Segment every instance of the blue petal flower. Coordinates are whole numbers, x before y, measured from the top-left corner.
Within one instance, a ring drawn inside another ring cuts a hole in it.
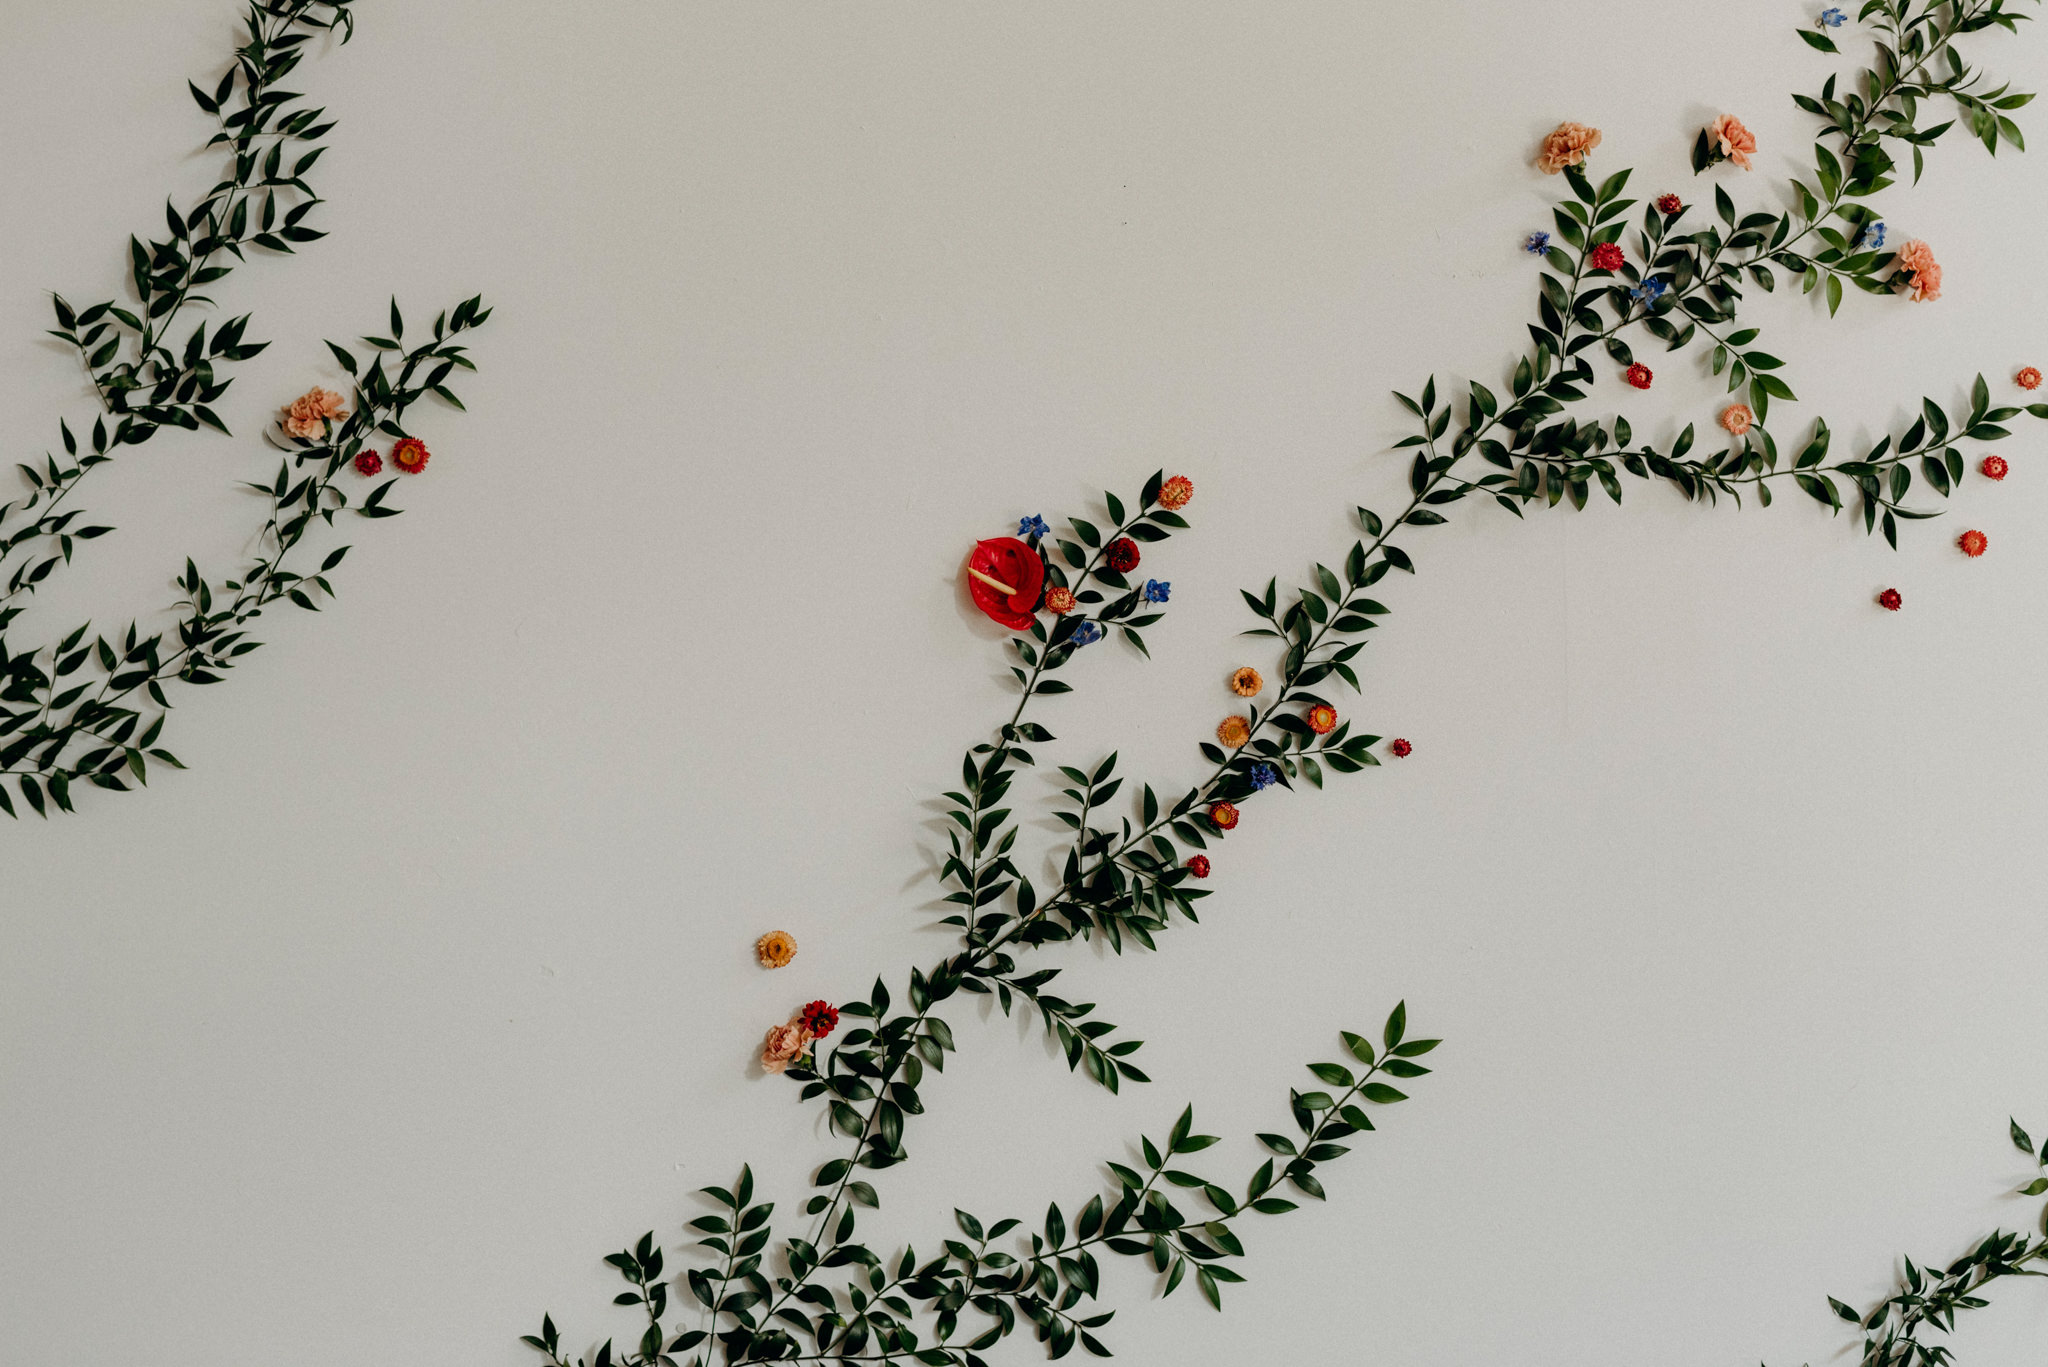
[[[1249,773],[1249,777],[1255,788],[1261,790],[1278,782],[1279,774],[1272,764],[1262,762],[1253,765]]]
[[[1882,221],[1872,221],[1867,223],[1860,229],[1851,244],[1852,250],[1863,250],[1874,251],[1881,250],[1886,239],[1886,227]]]
[[[1070,642],[1077,648],[1102,640],[1103,630],[1093,621],[1083,621],[1075,631]]]
[[[1819,17],[1820,26],[1831,28],[1843,25],[1846,21],[1846,14],[1839,7],[1829,7],[1824,9]]]
[[[1665,293],[1668,287],[1665,281],[1658,277],[1649,277],[1630,291],[1631,297],[1644,303],[1653,303]]]
[[[1033,515],[1020,520],[1018,534],[1019,538],[1035,538],[1045,536],[1049,530],[1048,526],[1040,516]]]
[[[1168,601],[1171,587],[1168,581],[1147,580],[1142,591],[1144,601],[1152,603],[1164,603]]]
[[[1535,231],[1528,236],[1523,245],[1523,249],[1530,254],[1540,255],[1547,251],[1551,235],[1545,231]]]

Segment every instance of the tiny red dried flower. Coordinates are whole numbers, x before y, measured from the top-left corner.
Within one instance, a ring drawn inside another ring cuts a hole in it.
[[[1627,263],[1623,250],[1617,243],[1605,242],[1595,246],[1590,257],[1590,264],[1594,269],[1609,271],[1619,270]]]
[[[1209,859],[1202,855],[1196,855],[1189,860],[1186,865],[1192,876],[1198,879],[1205,879],[1210,875],[1211,867]]]
[[[1068,588],[1061,586],[1052,586],[1045,591],[1044,605],[1047,610],[1063,615],[1074,610],[1077,601],[1073,592]]]
[[[1109,568],[1118,573],[1128,573],[1140,563],[1141,556],[1138,547],[1132,539],[1125,537],[1113,541],[1107,549],[1105,558]]]
[[[1900,610],[1903,602],[1902,597],[1896,589],[1888,588],[1878,596],[1877,602],[1888,611],[1896,612]]]
[[[1308,726],[1316,735],[1325,735],[1335,728],[1338,718],[1335,708],[1324,703],[1311,708],[1305,719]]]
[[[1212,804],[1208,810],[1208,818],[1217,829],[1227,831],[1235,828],[1239,820],[1239,811],[1232,803],[1225,801]]]
[[[2002,481],[2009,472],[2008,462],[2002,457],[1995,455],[1989,455],[1981,462],[1980,469],[1984,476],[1995,481]]]
[[[815,1038],[821,1039],[829,1035],[838,1023],[839,1015],[838,1009],[822,999],[807,1004],[798,1015],[797,1022]]]
[[[1396,738],[1390,745],[1391,753],[1397,757],[1406,757],[1412,753],[1413,748],[1410,742],[1405,739]]]
[[[401,440],[394,445],[391,452],[392,463],[403,472],[415,475],[425,468],[431,456],[421,440],[409,437]]]
[[[2038,388],[2042,381],[2042,372],[2037,368],[2030,365],[2019,370],[2015,377],[2015,381],[2022,389],[2031,390]]]
[[[1194,489],[1192,481],[1186,477],[1178,475],[1167,480],[1159,491],[1158,500],[1161,506],[1169,510],[1177,510],[1185,506],[1191,499]]]
[[[1625,373],[1626,381],[1633,387],[1645,390],[1650,389],[1653,379],[1653,372],[1646,366],[1639,362],[1630,365]]]
[[[1979,530],[1971,529],[1962,534],[1957,543],[1960,549],[1968,556],[1974,558],[1983,555],[1988,547],[1988,536]]]
[[[1656,201],[1656,207],[1660,213],[1669,216],[1681,212],[1684,207],[1683,202],[1678,194],[1668,193],[1659,197]]]
[[[383,468],[383,461],[378,452],[366,448],[354,459],[354,467],[360,475],[367,477],[377,475]]]

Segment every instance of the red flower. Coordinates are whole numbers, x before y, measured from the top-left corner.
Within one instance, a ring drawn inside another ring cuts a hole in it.
[[[978,542],[967,562],[968,590],[976,606],[993,620],[1012,630],[1029,629],[1045,577],[1045,565],[1038,552],[1018,538],[1007,537]]]
[[[1650,388],[1653,380],[1653,372],[1646,366],[1638,362],[1630,365],[1625,373],[1626,382],[1635,388],[1646,390]]]
[[[1192,876],[1198,879],[1205,879],[1210,875],[1211,867],[1209,859],[1202,855],[1196,855],[1189,860],[1186,865]]]
[[[1327,704],[1320,704],[1311,708],[1305,719],[1311,730],[1318,735],[1327,735],[1335,726],[1339,717],[1336,710]]]
[[[1903,602],[1902,597],[1896,589],[1888,588],[1878,596],[1877,602],[1888,611],[1896,612],[1900,610]]]
[[[1169,510],[1177,510],[1185,506],[1191,499],[1194,489],[1192,481],[1184,476],[1176,476],[1167,480],[1159,492],[1158,501],[1161,506]]]
[[[825,1000],[817,1000],[807,1004],[798,1015],[798,1023],[815,1038],[821,1039],[829,1035],[839,1022],[839,1011]]]
[[[2019,387],[2028,390],[2033,390],[2039,387],[2042,381],[2042,372],[2037,368],[2030,365],[2019,370],[2014,378]]]
[[[1227,831],[1235,828],[1239,820],[1239,811],[1232,803],[1224,801],[1212,804],[1208,811],[1208,818],[1217,829]]]
[[[1985,477],[1995,481],[2002,481],[2009,472],[2008,462],[2002,457],[1995,455],[1989,455],[1981,462],[1980,469]]]
[[[383,460],[375,450],[364,449],[354,460],[354,467],[360,475],[367,477],[377,475],[383,468]]]
[[[410,474],[419,473],[425,468],[431,456],[421,440],[409,437],[401,440],[394,445],[391,452],[392,463],[403,472]]]
[[[1110,569],[1120,574],[1127,573],[1136,568],[1142,558],[1135,542],[1126,536],[1112,542],[1106,550],[1106,562]]]
[[[1618,244],[1611,242],[1604,242],[1595,246],[1589,258],[1591,266],[1597,270],[1612,271],[1621,269],[1626,263],[1624,252]]]
[[[1983,555],[1988,547],[1988,538],[1982,531],[1971,529],[1962,534],[1958,541],[1959,548],[1968,556],[1974,558]]]
[[[1668,216],[1680,213],[1684,207],[1683,202],[1677,194],[1668,193],[1656,199],[1656,207],[1660,213]]]
[[[1060,586],[1053,586],[1045,590],[1044,606],[1047,610],[1063,615],[1074,610],[1076,603],[1075,595],[1070,589]]]
[[[1410,742],[1405,739],[1398,738],[1391,742],[1390,749],[1393,755],[1397,757],[1406,757],[1412,753],[1413,748]]]

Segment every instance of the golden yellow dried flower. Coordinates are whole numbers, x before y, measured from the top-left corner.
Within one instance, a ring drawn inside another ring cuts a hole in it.
[[[1233,714],[1225,718],[1219,725],[1216,733],[1219,740],[1226,746],[1233,749],[1241,747],[1250,739],[1250,726],[1244,717]]]
[[[1249,697],[1257,695],[1263,688],[1263,679],[1259,671],[1248,666],[1239,669],[1231,676],[1230,685],[1233,692],[1240,696]]]
[[[796,940],[786,932],[778,930],[762,935],[755,945],[758,960],[762,966],[770,969],[785,966],[793,959],[797,949]]]

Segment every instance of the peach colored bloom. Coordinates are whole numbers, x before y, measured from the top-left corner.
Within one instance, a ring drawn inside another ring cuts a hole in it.
[[[1755,137],[1736,116],[1724,114],[1716,118],[1708,130],[1719,154],[1745,170],[1751,169],[1750,155],[1758,149]]]
[[[1216,733],[1219,740],[1226,746],[1233,749],[1241,747],[1247,743],[1250,738],[1250,729],[1247,720],[1243,716],[1232,715],[1225,718],[1219,725]]]
[[[812,1034],[796,1021],[772,1028],[767,1033],[761,1058],[762,1068],[769,1073],[780,1073],[803,1056],[812,1039]]]
[[[1230,685],[1234,693],[1247,697],[1254,696],[1262,691],[1264,681],[1259,671],[1247,665],[1235,671],[1231,677]]]
[[[1557,174],[1567,167],[1584,163],[1589,153],[1600,144],[1602,137],[1600,130],[1578,123],[1568,121],[1561,124],[1545,138],[1536,164],[1545,174]]]
[[[343,416],[346,411],[342,395],[316,387],[295,401],[285,410],[286,416],[282,424],[285,431],[295,438],[310,439],[323,435],[326,420]]]
[[[763,967],[774,968],[785,966],[792,961],[797,949],[796,940],[786,932],[777,930],[763,935],[756,942],[757,959]]]
[[[1732,434],[1739,437],[1747,433],[1754,423],[1754,414],[1750,407],[1744,404],[1734,404],[1723,410],[1719,419],[1720,426]]]
[[[1942,278],[1942,271],[1929,246],[1920,240],[1909,243],[1898,252],[1896,263],[1898,268],[1908,274],[1911,296],[1915,301],[1931,301],[1940,299]]]

